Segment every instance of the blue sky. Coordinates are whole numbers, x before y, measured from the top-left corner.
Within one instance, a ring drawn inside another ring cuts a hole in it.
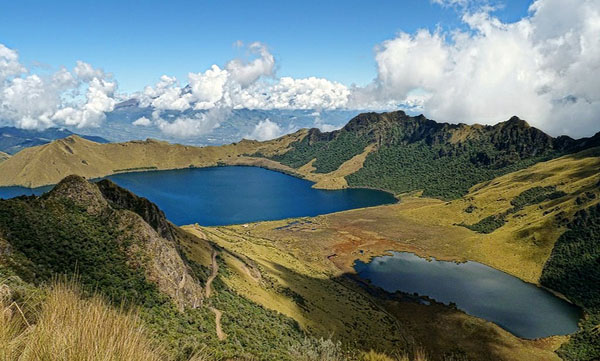
[[[600,36],[600,0],[427,0],[387,1],[346,0],[262,1],[43,1],[21,0],[0,2],[0,123],[25,128],[46,128],[52,126],[96,128],[106,125],[107,116],[123,100],[136,98],[140,107],[153,109],[152,119],[137,119],[131,126],[155,128],[168,135],[186,137],[208,134],[221,124],[229,109],[283,110],[287,109],[322,110],[340,109],[381,111],[403,109],[443,122],[494,124],[516,115],[552,135],[586,136],[600,131]],[[263,123],[267,134],[277,134],[288,126]],[[187,111],[210,111],[202,116],[189,117]],[[164,113],[179,112],[176,118],[164,118]]]
[[[72,68],[77,60],[83,60],[114,74],[121,91],[132,92],[155,82],[164,73],[184,80],[187,73],[202,71],[214,64],[222,65],[234,57],[244,55],[244,50],[234,47],[233,43],[240,40],[246,43],[259,41],[267,45],[277,61],[277,75],[298,77],[317,76],[347,84],[367,85],[376,75],[376,66],[372,49],[384,40],[393,38],[399,31],[411,33],[422,27],[433,30],[439,27],[445,30],[464,27],[460,20],[462,12],[455,7],[444,7],[426,0],[392,1],[330,0],[278,1],[90,1],[40,1],[20,0],[3,2],[0,6],[0,43],[18,51],[21,62],[29,68],[50,66],[54,70],[61,65]],[[493,14],[505,22],[514,22],[525,16],[531,1],[511,0],[504,3],[503,7]]]

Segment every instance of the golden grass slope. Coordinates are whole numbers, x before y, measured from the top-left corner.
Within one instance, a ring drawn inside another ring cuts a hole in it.
[[[102,144],[87,140],[75,135],[43,145],[24,149],[3,163],[0,153],[0,186],[14,186],[35,187],[56,184],[66,176],[73,174],[92,179],[123,172],[177,169],[192,167],[207,167],[221,165],[237,165],[256,166],[284,172],[315,182],[314,188],[329,189],[340,189],[349,187],[344,176],[354,173],[362,167],[367,155],[375,149],[375,145],[369,145],[364,151],[345,162],[336,170],[327,174],[315,173],[311,162],[297,170],[275,161],[260,157],[253,157],[248,155],[259,152],[265,155],[271,155],[285,152],[291,143],[302,139],[308,133],[305,128],[295,133],[265,142],[246,140],[227,145],[202,147],[188,146],[153,140]]]
[[[59,283],[52,287],[32,319],[27,319],[22,311],[27,305],[11,303],[5,298],[0,304],[0,359],[4,361],[83,360],[98,360],[115,361],[119,360],[142,361],[154,361],[167,360],[167,356],[149,336],[141,322],[134,313],[117,310],[110,307],[98,296],[84,300],[73,284]]]
[[[277,232],[297,233],[293,236],[284,237],[279,233],[272,233],[273,238],[259,236],[256,227],[264,226],[272,229],[288,225],[288,220],[267,223],[213,228],[194,226],[184,227],[189,232],[207,238],[223,249],[221,256],[230,271],[222,276],[223,281],[230,287],[251,300],[294,319],[305,329],[324,337],[334,337],[349,345],[360,343],[359,347],[372,348],[388,354],[418,348],[423,348],[432,359],[437,359],[458,349],[465,351],[472,360],[560,360],[553,352],[565,338],[553,338],[537,341],[521,340],[492,323],[465,314],[459,311],[437,304],[426,306],[415,302],[390,300],[374,296],[344,274],[331,256],[328,244],[332,239],[321,239],[321,243],[313,243],[313,239],[305,236],[313,232],[318,233],[325,227],[323,223],[301,226],[294,230],[275,230]],[[196,252],[186,246],[189,258],[194,259]]]
[[[36,187],[44,185],[55,184],[68,175],[75,174],[88,178],[97,178],[120,172],[156,169],[158,170],[213,166],[224,164],[254,165],[273,168],[294,173],[293,170],[266,159],[243,156],[259,151],[265,154],[272,154],[286,150],[290,143],[306,135],[306,130],[301,131],[271,141],[263,142],[244,140],[240,142],[222,146],[194,147],[152,140],[102,144],[87,140],[77,136],[72,136],[43,145],[24,149],[5,162],[0,163],[0,186],[19,185],[29,187]]]
[[[0,162],[2,162],[10,158],[10,155],[6,153],[2,152],[0,152]]]

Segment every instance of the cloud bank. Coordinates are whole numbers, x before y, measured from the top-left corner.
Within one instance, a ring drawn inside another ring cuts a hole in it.
[[[370,106],[378,102],[383,106],[395,101],[408,101],[418,91],[419,105],[430,117],[444,121],[491,124],[517,114],[536,126],[556,135],[564,133],[582,137],[600,129],[600,20],[600,0],[538,0],[531,5],[529,16],[514,23],[504,23],[492,15],[490,6],[484,6],[475,12],[465,11],[462,19],[468,30],[445,33],[421,30],[413,34],[401,33],[395,38],[384,42],[377,47],[375,56],[379,74],[369,88],[357,89],[355,101]],[[468,5],[468,1],[443,1],[447,4]]]
[[[105,113],[113,110],[116,103],[114,96],[117,86],[111,75],[86,63],[79,61],[74,69],[70,71],[63,67],[54,73],[42,75],[30,74],[27,68],[19,62],[17,52],[0,44],[0,121],[26,129],[45,128],[57,125],[65,125],[79,127],[91,127],[98,126],[105,118]]]
[[[142,107],[152,107],[154,116],[137,119],[133,125],[158,128],[166,135],[185,138],[209,133],[220,125],[230,109],[362,109],[385,110],[401,108],[423,113],[439,121],[494,124],[515,114],[553,135],[587,136],[600,129],[600,0],[537,0],[532,3],[527,16],[513,23],[505,23],[494,16],[495,6],[486,0],[431,0],[441,6],[454,8],[461,14],[462,28],[448,31],[422,29],[410,34],[402,32],[376,46],[374,52],[377,74],[372,82],[364,86],[349,86],[323,78],[276,77],[276,59],[265,44],[257,42],[245,46],[247,56],[197,72],[191,72],[183,80],[165,74],[154,84],[132,94],[118,94],[118,84],[112,75],[79,60],[73,69],[61,68],[51,74],[34,74],[21,63],[16,51],[0,44],[0,122],[24,128],[42,128],[59,125],[78,127],[99,127],[120,100],[136,98]],[[250,135],[258,139],[266,139],[284,131],[276,124],[265,118]],[[180,112],[178,117],[163,119],[160,115],[164,112]]]
[[[267,119],[261,121],[257,124],[252,132],[245,138],[252,139],[261,141],[273,139],[283,135],[283,131],[277,123],[273,122],[267,118]]]

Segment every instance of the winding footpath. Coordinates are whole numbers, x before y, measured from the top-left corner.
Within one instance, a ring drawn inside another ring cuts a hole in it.
[[[205,293],[206,299],[210,298],[212,293],[212,281],[216,278],[219,269],[217,261],[217,257],[218,253],[216,250],[213,250],[211,258],[211,273],[206,282]],[[216,333],[219,340],[222,341],[226,339],[227,335],[223,332],[221,322],[222,315],[222,311],[219,310],[211,306],[209,308],[215,315]]]
[[[211,274],[208,278],[206,282],[205,291],[205,295],[206,299],[210,298],[211,297],[212,289],[212,283],[214,279],[215,279],[218,273],[218,269],[219,269],[216,257],[217,257],[218,254],[216,250],[213,250],[211,258]]]
[[[226,334],[222,331],[221,320],[222,315],[222,311],[219,310],[213,307],[209,307],[210,310],[215,314],[216,332],[217,336],[220,341],[224,340],[226,338]]]

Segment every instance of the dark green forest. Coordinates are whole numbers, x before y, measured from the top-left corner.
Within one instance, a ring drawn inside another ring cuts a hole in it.
[[[294,168],[297,168],[309,162],[313,159],[316,159],[313,165],[316,173],[328,173],[335,170],[346,161],[363,152],[365,147],[369,144],[369,139],[365,136],[348,132],[342,132],[334,141],[318,140],[311,142],[309,137],[305,137],[301,141],[294,143],[293,150],[280,155],[273,156],[272,159]]]
[[[551,255],[544,267],[540,283],[563,294],[576,304],[582,307],[586,313],[586,317],[581,323],[581,330],[572,337],[570,341],[561,347],[558,352],[562,359],[576,361],[600,360],[600,203],[583,210],[579,211],[568,226],[568,230],[557,240]]]
[[[291,144],[291,149],[284,153],[269,157],[295,169],[315,159],[314,165],[317,173],[326,173],[336,170],[341,164],[364,151],[366,145],[375,144],[377,148],[368,155],[361,169],[345,178],[351,187],[366,187],[386,190],[397,194],[422,190],[424,196],[446,199],[456,199],[467,193],[473,185],[563,154],[565,146],[554,144],[554,139],[535,128],[529,127],[525,122],[517,118],[492,126],[473,128],[464,124],[454,125],[432,121],[422,116],[411,117],[402,112],[382,113],[366,113],[355,117],[342,129],[329,133],[324,133],[312,128],[306,137]],[[458,141],[450,140],[455,132],[469,134]]]

